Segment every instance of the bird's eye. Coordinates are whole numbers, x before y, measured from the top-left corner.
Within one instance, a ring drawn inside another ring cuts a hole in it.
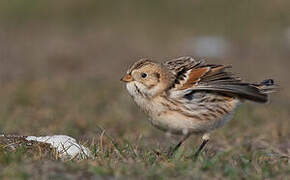
[[[144,78],[148,77],[147,76],[147,74],[145,73],[141,73],[141,77]]]

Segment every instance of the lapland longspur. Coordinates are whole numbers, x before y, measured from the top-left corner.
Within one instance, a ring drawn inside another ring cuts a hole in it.
[[[231,117],[238,105],[246,100],[262,103],[267,102],[268,98],[267,94],[275,90],[274,80],[270,79],[265,80],[257,84],[244,82],[232,73],[227,71],[230,66],[211,64],[206,64],[204,60],[196,60],[191,57],[180,57],[180,58],[169,60],[162,63],[156,63],[149,59],[142,59],[134,63],[129,69],[121,81],[126,82],[126,86],[129,93],[137,104],[149,117],[152,124],[159,129],[168,132],[182,136],[180,141],[169,154],[169,155],[176,151],[185,140],[192,134],[201,134],[203,141],[195,155],[197,156],[209,140],[209,133],[213,130],[224,125]]]

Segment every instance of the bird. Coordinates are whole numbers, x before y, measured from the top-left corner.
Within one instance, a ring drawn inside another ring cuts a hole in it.
[[[173,58],[160,63],[154,61],[150,58],[142,58],[131,65],[121,80],[126,83],[126,88],[130,95],[136,103],[144,112],[153,126],[163,131],[173,134],[181,136],[177,144],[168,152],[168,156],[172,156],[189,136],[193,134],[202,136],[202,142],[197,151],[195,152],[194,157],[197,157],[210,139],[210,133],[214,130],[223,126],[232,118],[234,113],[238,106],[246,101],[251,101],[259,103],[264,103],[268,102],[268,94],[275,91],[277,87],[273,79],[267,79],[259,83],[249,83],[244,81],[229,70],[232,66],[217,64],[208,64],[205,59],[199,59],[188,56]]]

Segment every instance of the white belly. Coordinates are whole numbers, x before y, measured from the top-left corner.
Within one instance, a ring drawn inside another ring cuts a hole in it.
[[[200,113],[192,111],[193,112],[189,112],[195,116],[189,117],[179,111],[178,112],[178,108],[174,108],[170,110],[167,106],[164,106],[164,98],[158,97],[149,100],[148,98],[140,96],[136,96],[136,90],[133,83],[128,83],[127,88],[129,92],[134,99],[138,106],[147,114],[152,125],[164,131],[173,133],[174,134],[196,134],[205,133],[213,130],[224,125],[232,116],[235,109],[239,103],[239,99],[233,99],[232,102],[228,103],[229,107],[229,113],[210,120],[202,120],[198,118],[193,117],[200,117]],[[205,108],[202,113],[208,113]]]
[[[183,114],[177,111],[167,110],[162,111],[158,113],[151,114],[151,123],[158,128],[164,131],[166,131],[170,132],[174,134],[202,134],[213,130],[220,127],[224,126],[232,117],[236,108],[239,104],[239,100],[235,99],[228,105],[229,111],[227,114],[219,116],[216,118],[211,118],[210,120],[202,119],[202,117],[201,113],[195,112],[197,113],[193,112],[191,113],[195,116],[190,117]],[[204,114],[209,112],[203,111],[203,115]]]

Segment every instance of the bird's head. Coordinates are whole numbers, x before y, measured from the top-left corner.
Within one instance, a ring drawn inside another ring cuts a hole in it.
[[[132,96],[139,95],[141,95],[149,97],[153,97],[161,93],[167,89],[171,84],[172,75],[169,70],[168,70],[160,64],[154,62],[148,59],[141,59],[133,64],[121,80],[121,81],[126,82],[127,88],[129,92]]]

